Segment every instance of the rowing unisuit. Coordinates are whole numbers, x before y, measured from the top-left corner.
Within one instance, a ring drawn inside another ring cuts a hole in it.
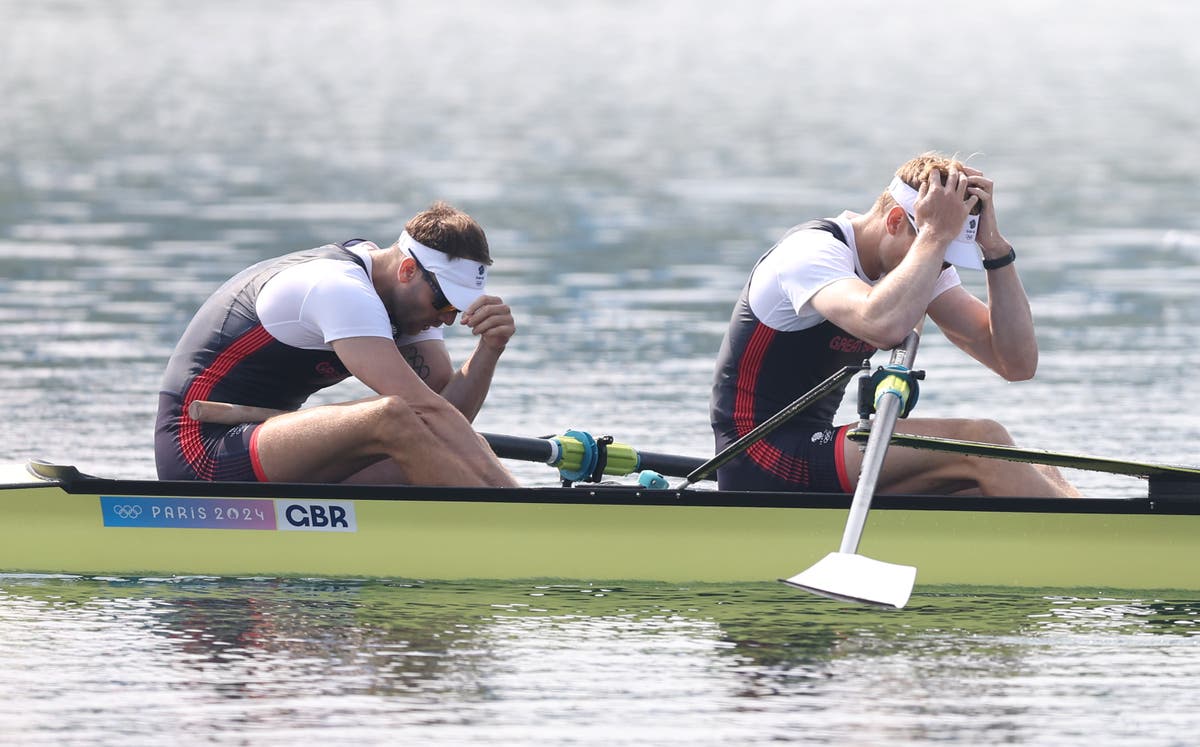
[[[868,278],[858,258],[849,212],[837,217],[797,225],[759,259],[737,301],[718,358],[709,409],[717,453],[844,366],[856,366],[875,352],[874,347],[820,316],[808,302],[817,291],[831,283],[851,276],[873,285],[879,278]],[[722,489],[850,491],[850,482],[843,465],[844,429],[834,429],[833,421],[844,395],[844,386],[824,398],[720,469],[717,482]],[[956,270],[949,268],[939,278],[935,295],[960,283]]]
[[[289,254],[253,265],[229,280],[206,301],[186,329],[169,362],[161,385],[155,437],[157,469],[161,479],[263,480],[256,461],[255,424],[231,426],[196,422],[186,415],[188,404],[195,400],[212,400],[294,411],[314,392],[342,381],[349,375],[328,342],[346,336],[394,336],[386,310],[371,287],[369,243],[356,240]],[[418,338],[441,334],[440,330],[428,330]]]

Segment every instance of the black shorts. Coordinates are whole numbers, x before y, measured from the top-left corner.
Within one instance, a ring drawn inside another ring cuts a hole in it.
[[[160,403],[155,433],[155,455],[158,478],[165,480],[189,480],[267,482],[258,459],[256,438],[259,422],[233,426],[198,422],[181,415],[182,408],[177,397],[160,393]]]
[[[848,425],[813,429],[783,427],[754,444],[745,452],[718,470],[718,487],[723,490],[782,491],[801,491],[843,493],[852,492],[850,479],[846,472],[844,454]],[[716,449],[718,453],[737,439],[737,433],[717,432]]]

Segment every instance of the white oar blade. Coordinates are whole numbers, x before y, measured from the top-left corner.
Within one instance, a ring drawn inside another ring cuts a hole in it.
[[[915,581],[917,568],[878,561],[858,554],[835,552],[829,554],[808,569],[787,579],[780,579],[785,583],[820,595],[839,600],[888,607],[903,608],[909,600]]]

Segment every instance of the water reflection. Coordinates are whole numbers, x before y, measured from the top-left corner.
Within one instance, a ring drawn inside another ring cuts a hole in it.
[[[1059,724],[1097,716],[1086,694],[1122,682],[1114,713],[1154,690],[1200,706],[1194,687],[1200,670],[1194,663],[1200,600],[1106,596],[1084,597],[963,589],[918,595],[904,612],[883,612],[816,599],[776,585],[680,587],[190,579],[165,582],[10,576],[0,582],[0,652],[15,672],[35,662],[58,676],[32,683],[18,676],[0,680],[0,723],[20,723],[24,734],[40,733],[38,721],[15,721],[35,698],[53,702],[85,687],[108,715],[126,717],[144,734],[177,727],[139,707],[147,689],[171,693],[176,708],[227,701],[226,711],[271,733],[300,724],[320,724],[332,703],[348,719],[373,728],[497,724],[505,734],[553,738],[562,724],[553,717],[639,732],[685,711],[698,722],[674,726],[704,742],[712,728],[729,737],[749,733],[755,714],[770,714],[772,732],[815,728],[830,736],[852,734],[864,717],[867,740],[959,737],[974,742],[1044,733],[1051,711]]]
[[[139,629],[176,643],[196,666],[286,652],[293,661],[321,652],[341,652],[334,662],[356,660],[350,652],[361,649],[396,649],[385,655],[436,659],[510,646],[517,652],[531,638],[593,639],[594,647],[627,646],[630,636],[647,640],[689,639],[714,656],[730,656],[766,669],[781,669],[863,654],[893,654],[899,643],[927,638],[1020,637],[1029,641],[1062,633],[1191,636],[1200,620],[1200,600],[1109,597],[1069,597],[1046,593],[990,592],[970,589],[919,594],[904,612],[886,612],[802,595],[781,586],[609,587],[569,584],[525,585],[492,583],[263,580],[188,578],[137,581],[5,576],[1,585],[10,624],[22,619],[12,611],[25,604],[96,623],[118,623],[130,631]]]

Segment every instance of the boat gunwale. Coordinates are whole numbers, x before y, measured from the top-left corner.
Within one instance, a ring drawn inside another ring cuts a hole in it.
[[[49,479],[41,485],[58,487],[72,495],[117,495],[191,498],[195,497],[321,499],[410,502],[503,503],[563,505],[664,506],[724,508],[849,509],[850,495],[829,493],[654,489],[624,484],[593,484],[569,487],[555,486],[507,488],[353,485],[318,483],[287,483],[169,481],[101,478],[71,470],[63,478]],[[924,511],[1135,515],[1200,515],[1200,486],[1188,482],[1188,490],[1160,497],[1102,498],[960,497],[929,495],[877,495],[872,502],[872,511]]]

